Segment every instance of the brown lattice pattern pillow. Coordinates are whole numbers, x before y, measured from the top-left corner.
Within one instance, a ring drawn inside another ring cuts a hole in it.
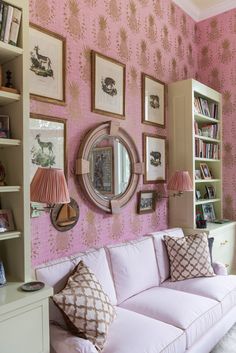
[[[115,311],[109,300],[108,296],[104,293],[101,286],[93,272],[81,261],[80,261],[71,275],[68,280],[65,288],[53,296],[54,301],[64,313],[67,319],[68,325],[71,331],[78,336],[88,339],[95,345],[98,350],[102,350],[105,342],[109,326],[115,317]]]
[[[191,278],[200,277],[207,277],[214,276],[214,272],[211,263],[207,235],[204,233],[202,234],[191,235],[179,238],[176,237],[164,236],[164,240],[166,245],[170,263],[171,281],[177,281]]]

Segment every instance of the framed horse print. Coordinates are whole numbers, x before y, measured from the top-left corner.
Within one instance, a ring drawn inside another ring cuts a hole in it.
[[[38,167],[52,167],[59,168],[64,170],[65,176],[67,176],[67,164],[66,141],[66,120],[59,118],[52,117],[36,114],[31,114],[30,117],[30,183]]]
[[[34,99],[51,103],[65,105],[65,51],[65,38],[53,32],[44,29],[34,24],[30,24],[29,39],[29,48],[30,52],[29,59],[29,87],[31,98]]]

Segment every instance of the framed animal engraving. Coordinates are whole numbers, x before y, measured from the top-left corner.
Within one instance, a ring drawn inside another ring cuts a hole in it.
[[[151,76],[142,73],[142,123],[158,126],[164,128],[165,128],[165,108],[166,104],[165,99],[165,84]]]
[[[30,60],[29,65],[29,86],[31,98],[56,104],[65,104],[65,65],[66,61],[65,54],[65,38],[53,32],[44,29],[34,24],[30,24],[29,39]]]
[[[66,176],[67,176],[67,164],[66,141],[66,120],[59,118],[50,117],[42,115],[35,114],[31,114],[30,117],[30,181],[31,181],[38,167],[53,167],[63,169]]]
[[[143,133],[143,144],[144,162],[145,166],[144,177],[144,184],[161,183],[166,183],[166,138],[158,135]]]
[[[125,119],[125,65],[111,58],[105,56],[92,50],[92,111],[104,115],[116,117],[121,119]]]

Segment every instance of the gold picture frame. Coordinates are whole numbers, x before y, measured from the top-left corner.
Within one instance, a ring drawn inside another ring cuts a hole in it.
[[[114,59],[94,51],[91,51],[91,61],[92,65],[91,70],[92,71],[91,100],[92,112],[93,112],[121,119],[125,119],[125,89],[126,81],[125,77],[126,69],[126,65]]]
[[[47,30],[30,22],[29,35],[29,47],[30,57],[29,72],[30,96],[32,99],[55,104],[64,105],[66,101],[65,92],[66,70],[65,71],[66,59],[66,39],[57,33]]]

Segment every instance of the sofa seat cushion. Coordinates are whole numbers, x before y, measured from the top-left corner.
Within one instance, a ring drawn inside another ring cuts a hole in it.
[[[121,306],[126,309],[133,311],[164,322],[184,330],[186,334],[187,348],[189,348],[209,329],[220,319],[222,315],[220,303],[214,300],[207,298],[166,288],[156,287],[157,288],[152,288],[136,295],[122,303]]]
[[[147,237],[136,241],[110,246],[108,247],[113,277],[117,298],[117,303],[119,304],[130,297],[146,289],[159,285],[160,282],[153,243],[152,237]]]
[[[210,298],[219,302],[221,302],[222,310],[223,315],[232,308],[236,303],[236,276],[232,275],[227,276],[220,276],[201,278],[190,279],[182,281],[174,282],[166,281],[160,286],[167,288],[185,292],[195,294],[201,296]]]

